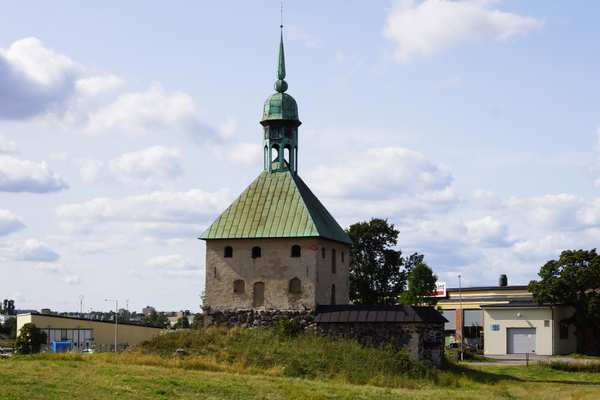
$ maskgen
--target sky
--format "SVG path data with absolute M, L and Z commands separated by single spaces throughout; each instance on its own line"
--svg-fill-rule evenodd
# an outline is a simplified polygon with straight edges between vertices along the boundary
M 288 91 L 299 104 L 299 173 L 343 227 L 374 217 L 387 218 L 400 230 L 398 246 L 404 254 L 420 252 L 441 280 L 454 287 L 460 272 L 465 286 L 497 284 L 500 273 L 508 274 L 509 284 L 527 284 L 545 261 L 555 258 L 566 248 L 596 248 L 600 232 L 600 80 L 593 78 L 600 68 L 598 16 L 600 5 L 597 1 L 424 0 L 348 1 L 286 0 L 284 15 Z M 18 309 L 49 307 L 61 311 L 77 310 L 84 295 L 84 309 L 109 310 L 111 297 L 137 311 L 149 304 L 162 310 L 199 309 L 203 289 L 204 243 L 196 238 L 262 170 L 260 108 L 273 89 L 281 7 L 278 0 L 243 1 L 99 2 L 10 0 L 3 3 L 0 34 L 0 298 L 14 298 Z

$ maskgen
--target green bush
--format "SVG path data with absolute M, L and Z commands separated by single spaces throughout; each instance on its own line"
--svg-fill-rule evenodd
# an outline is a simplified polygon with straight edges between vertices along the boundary
M 551 369 L 569 372 L 581 372 L 600 373 L 600 362 L 587 362 L 583 361 L 579 362 L 554 361 L 546 362 L 540 364 L 544 366 Z
M 22 354 L 30 354 L 39 352 L 42 344 L 46 342 L 46 334 L 43 332 L 32 323 L 28 323 L 23 325 L 16 340 L 15 347 L 17 353 Z

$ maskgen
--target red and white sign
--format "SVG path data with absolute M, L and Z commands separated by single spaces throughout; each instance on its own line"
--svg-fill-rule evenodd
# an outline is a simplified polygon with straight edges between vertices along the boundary
M 436 286 L 435 297 L 446 297 L 447 294 L 446 289 L 447 289 L 446 282 L 436 282 Z

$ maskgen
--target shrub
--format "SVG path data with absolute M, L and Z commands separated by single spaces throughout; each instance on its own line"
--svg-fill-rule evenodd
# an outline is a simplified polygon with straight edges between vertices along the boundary
M 581 372 L 600 373 L 600 362 L 587 362 L 585 361 L 577 362 L 557 361 L 541 362 L 540 364 L 543 366 L 551 369 L 569 372 Z
M 39 352 L 42 344 L 46 342 L 46 333 L 43 332 L 32 323 L 26 323 L 20 330 L 15 345 L 16 351 L 20 354 L 30 354 Z

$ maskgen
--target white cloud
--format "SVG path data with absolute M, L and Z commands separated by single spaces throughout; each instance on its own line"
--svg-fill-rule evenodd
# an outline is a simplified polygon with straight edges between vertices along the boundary
M 201 272 L 199 263 L 194 263 L 179 254 L 171 254 L 173 255 L 159 256 L 151 258 L 146 260 L 146 266 L 168 275 L 177 276 L 188 276 L 198 274 Z
M 0 236 L 9 234 L 17 231 L 25 227 L 25 226 L 17 216 L 17 215 L 12 212 L 8 210 L 0 209 Z
M 82 181 L 86 183 L 94 183 L 102 176 L 104 163 L 98 160 L 90 159 L 83 159 L 79 161 L 80 169 L 79 171 Z
M 130 92 L 122 94 L 112 103 L 90 113 L 88 125 L 85 130 L 88 134 L 96 134 L 114 130 L 130 134 L 141 135 L 152 131 L 169 129 L 170 130 L 176 129 L 198 135 L 215 135 L 216 130 L 200 121 L 198 106 L 190 95 L 178 91 L 168 92 L 159 83 L 153 83 L 148 90 L 140 92 Z
M 25 239 L 27 240 L 4 242 L 0 243 L 0 258 L 7 260 L 38 262 L 56 262 L 60 257 L 60 255 L 54 251 L 51 247 L 37 239 Z
M 543 22 L 537 19 L 503 11 L 491 6 L 499 1 L 483 0 L 460 0 L 456 1 L 442 0 L 427 0 L 419 2 L 415 0 L 397 0 L 387 17 L 384 32 L 384 36 L 395 43 L 394 57 L 399 62 L 405 62 L 416 56 L 428 56 L 465 41 L 482 40 L 506 40 L 514 36 L 524 34 L 532 30 L 542 27 Z
M 235 145 L 223 148 L 220 152 L 229 161 L 245 166 L 253 166 L 262 165 L 263 159 L 263 151 L 261 146 L 257 143 L 239 143 Z
M 292 25 L 288 25 L 285 30 L 286 30 L 286 35 L 289 40 L 294 41 L 298 41 L 302 43 L 305 47 L 310 48 L 316 48 L 320 47 L 320 40 L 315 36 L 307 32 L 303 29 L 297 26 Z
M 95 96 L 113 91 L 122 86 L 124 83 L 123 79 L 113 74 L 108 74 L 78 79 L 76 83 L 76 89 L 82 96 Z
M 83 232 L 99 230 L 110 224 L 125 224 L 125 226 L 120 226 L 119 230 L 136 231 L 143 235 L 166 238 L 180 237 L 184 235 L 189 238 L 192 233 L 198 235 L 206 224 L 221 210 L 229 204 L 230 196 L 226 191 L 208 192 L 200 190 L 191 190 L 186 192 L 169 192 L 159 191 L 146 194 L 126 197 L 117 199 L 107 198 L 98 198 L 82 203 L 67 204 L 59 207 L 57 211 L 62 227 L 70 231 Z
M 48 48 L 37 38 L 29 37 L 14 42 L 6 49 L 0 49 L 0 118 L 14 119 L 31 117 L 47 111 L 63 109 L 64 104 L 75 91 L 75 82 L 81 72 L 81 68 L 69 58 Z
M 0 136 L 0 155 L 3 154 L 15 154 L 19 151 L 15 142 L 8 139 L 1 135 Z
M 64 282 L 69 285 L 79 285 L 81 282 L 81 280 L 79 276 L 75 275 L 67 275 L 63 277 L 63 282 Z
M 508 238 L 507 240 L 508 231 L 507 226 L 495 218 L 490 216 L 486 216 L 478 219 L 469 220 L 464 223 L 468 237 L 478 243 L 493 245 L 498 246 L 503 246 L 508 244 Z
M 181 175 L 182 171 L 181 162 L 181 155 L 179 149 L 159 146 L 154 146 L 141 150 L 124 154 L 111 161 L 109 165 L 110 171 L 117 179 L 125 182 L 134 181 L 139 181 L 149 183 L 157 179 L 173 179 Z
M 0 155 L 0 192 L 24 192 L 41 193 L 61 191 L 69 187 L 62 177 L 50 170 L 45 162 L 36 162 L 17 158 L 12 156 L 4 155 Z

